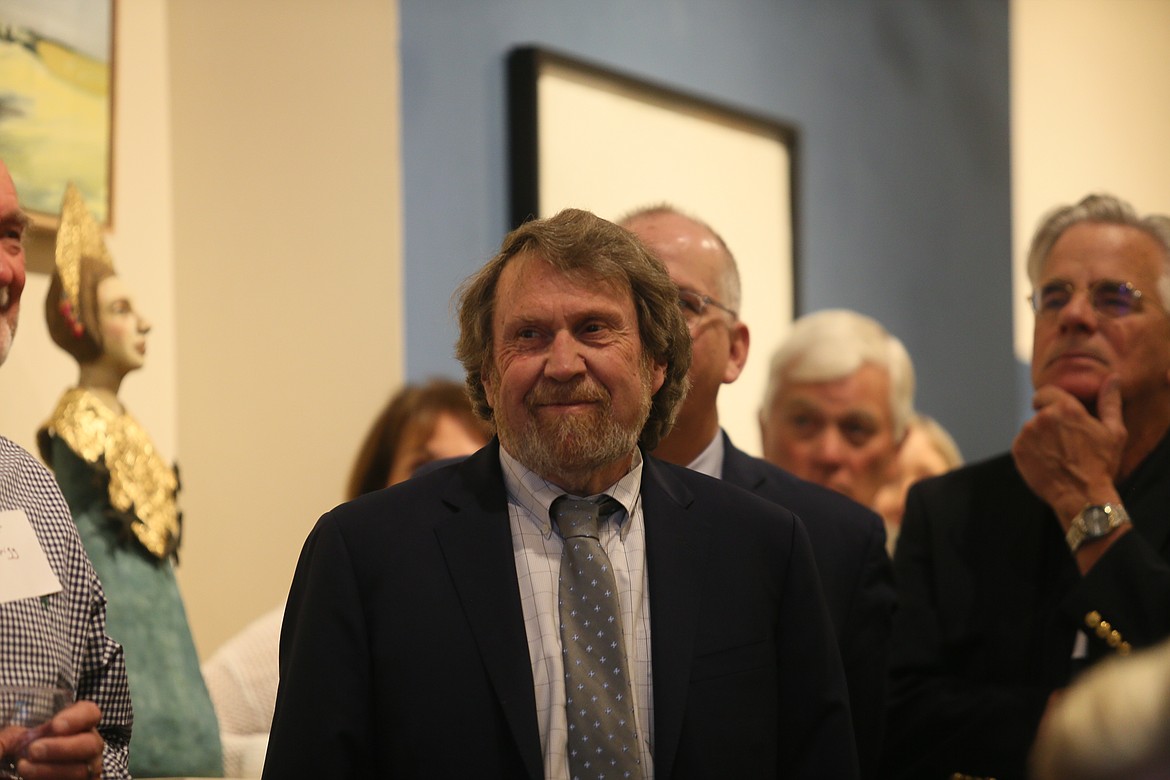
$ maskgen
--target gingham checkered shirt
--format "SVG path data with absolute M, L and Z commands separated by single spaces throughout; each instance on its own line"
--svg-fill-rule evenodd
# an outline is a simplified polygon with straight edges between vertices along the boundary
M 50 472 L 21 447 L 0 436 L 0 511 L 24 510 L 63 590 L 58 593 L 0 604 L 0 683 L 19 685 L 56 685 L 63 671 L 75 678 L 77 699 L 94 701 L 103 713 L 98 729 L 105 742 L 103 777 L 112 780 L 131 777 L 127 767 L 130 734 L 133 717 L 122 649 L 105 631 L 106 600 L 99 580 L 86 554 L 68 508 Z

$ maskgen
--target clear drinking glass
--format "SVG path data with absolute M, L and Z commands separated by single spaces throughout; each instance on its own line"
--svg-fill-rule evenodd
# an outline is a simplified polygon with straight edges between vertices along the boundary
M 0 685 L 0 739 L 7 748 L 0 760 L 0 779 L 11 780 L 19 777 L 15 770 L 16 762 L 24 748 L 44 731 L 44 727 L 55 714 L 72 703 L 75 698 L 71 687 Z

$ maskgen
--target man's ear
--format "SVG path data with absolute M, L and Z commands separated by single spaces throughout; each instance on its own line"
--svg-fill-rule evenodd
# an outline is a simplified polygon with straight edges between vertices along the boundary
M 494 394 L 494 372 L 485 364 L 480 373 L 480 380 L 485 390 L 486 402 L 488 406 L 493 408 L 491 400 Z
M 651 398 L 660 390 L 664 383 L 666 370 L 666 362 L 654 361 L 650 367 L 652 387 L 651 388 Z
M 737 380 L 744 368 L 748 355 L 750 343 L 750 333 L 748 327 L 743 322 L 737 321 L 731 326 L 729 334 L 730 340 L 729 356 L 722 379 L 722 383 L 729 384 Z

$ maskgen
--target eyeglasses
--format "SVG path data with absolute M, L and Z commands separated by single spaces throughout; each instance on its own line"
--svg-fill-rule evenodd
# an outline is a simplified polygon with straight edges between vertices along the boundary
M 1115 318 L 1123 317 L 1138 311 L 1141 305 L 1142 292 L 1134 287 L 1131 283 L 1113 280 L 1099 280 L 1088 288 L 1089 301 L 1095 312 L 1106 317 Z M 1035 313 L 1039 316 L 1054 316 L 1069 304 L 1076 289 L 1071 282 L 1058 280 L 1047 283 L 1033 292 L 1029 299 Z
M 679 302 L 684 318 L 689 326 L 694 326 L 706 313 L 708 306 L 713 306 L 731 315 L 733 319 L 738 317 L 737 312 L 709 296 L 688 290 L 679 290 Z

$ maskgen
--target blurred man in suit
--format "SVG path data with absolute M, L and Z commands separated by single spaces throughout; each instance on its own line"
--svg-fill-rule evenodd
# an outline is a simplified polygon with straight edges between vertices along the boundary
M 794 511 L 804 522 L 811 541 L 844 666 L 862 775 L 873 777 L 880 752 L 885 706 L 886 665 L 894 591 L 882 524 L 876 514 L 832 491 L 806 481 L 736 448 L 719 426 L 717 399 L 721 386 L 737 380 L 747 360 L 750 339 L 748 326 L 737 316 L 740 305 L 740 279 L 735 259 L 721 237 L 706 224 L 665 205 L 639 209 L 623 219 L 621 224 L 631 230 L 662 260 L 679 289 L 680 303 L 692 340 L 691 387 L 674 427 L 660 442 L 653 455 L 736 485 Z

